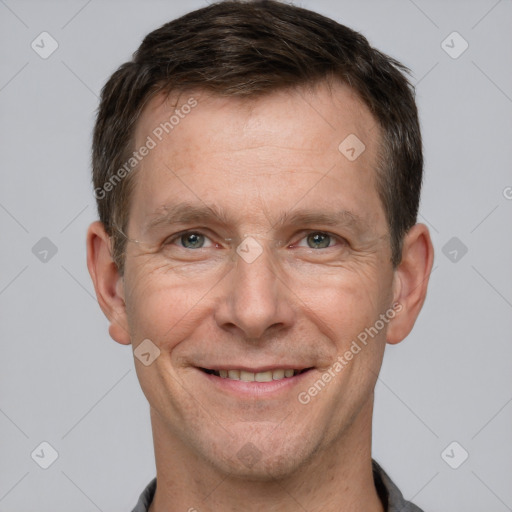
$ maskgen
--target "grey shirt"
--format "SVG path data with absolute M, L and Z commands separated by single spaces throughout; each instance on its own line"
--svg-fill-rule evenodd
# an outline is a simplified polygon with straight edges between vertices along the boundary
M 404 499 L 402 494 L 389 477 L 376 461 L 372 460 L 373 472 L 375 485 L 386 512 L 423 512 L 420 508 Z M 135 507 L 131 512 L 147 512 L 155 493 L 156 487 L 156 476 L 147 486 L 141 495 Z

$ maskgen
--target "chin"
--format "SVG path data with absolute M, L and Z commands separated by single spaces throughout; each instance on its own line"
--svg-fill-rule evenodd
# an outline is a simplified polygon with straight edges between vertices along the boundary
M 268 430 L 257 436 L 235 436 L 226 440 L 221 444 L 216 440 L 203 447 L 208 449 L 202 454 L 217 471 L 238 479 L 251 481 L 268 482 L 289 477 L 310 461 L 317 449 L 311 436 L 307 436 L 307 431 L 303 439 L 296 431 L 293 436 L 286 436 L 280 435 L 272 437 L 272 431 Z

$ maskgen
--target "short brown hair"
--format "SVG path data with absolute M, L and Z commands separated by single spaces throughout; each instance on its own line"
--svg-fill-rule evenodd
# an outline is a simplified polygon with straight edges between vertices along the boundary
M 124 265 L 125 237 L 134 172 L 114 182 L 122 165 L 132 156 L 135 125 L 146 103 L 158 92 L 172 93 L 200 89 L 222 96 L 257 97 L 282 89 L 311 85 L 332 77 L 350 86 L 357 93 L 379 124 L 382 134 L 380 146 L 381 163 L 376 170 L 377 191 L 382 202 L 390 230 L 391 262 L 395 268 L 400 263 L 403 237 L 416 222 L 422 181 L 423 163 L 421 136 L 413 88 L 405 75 L 409 70 L 396 60 L 371 47 L 365 37 L 349 28 L 310 10 L 273 0 L 226 0 L 196 10 L 168 23 L 147 35 L 131 60 L 120 66 L 103 88 L 93 136 L 93 180 L 100 219 L 113 242 L 113 258 L 122 274 Z

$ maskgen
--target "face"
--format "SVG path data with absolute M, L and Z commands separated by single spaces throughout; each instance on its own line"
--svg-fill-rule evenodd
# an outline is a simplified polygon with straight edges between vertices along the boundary
M 370 421 L 373 390 L 382 359 L 390 315 L 375 328 L 377 321 L 393 307 L 393 275 L 390 259 L 389 231 L 375 185 L 379 132 L 375 120 L 349 88 L 337 84 L 332 93 L 323 85 L 313 91 L 281 92 L 252 101 L 209 96 L 204 93 L 182 95 L 177 104 L 158 96 L 147 105 L 136 129 L 136 148 L 144 145 L 149 135 L 157 143 L 140 163 L 131 202 L 123 291 L 128 329 L 134 349 L 146 338 L 161 351 L 148 367 L 136 360 L 138 377 L 162 436 L 220 471 L 260 478 L 289 474 L 353 435 Z M 178 108 L 184 117 L 159 141 L 154 130 Z M 192 95 L 198 104 L 193 109 L 180 109 Z

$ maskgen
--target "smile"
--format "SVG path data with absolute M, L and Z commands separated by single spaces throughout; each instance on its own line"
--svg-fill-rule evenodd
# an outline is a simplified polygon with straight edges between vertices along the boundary
M 303 369 L 277 368 L 264 371 L 253 372 L 239 369 L 227 369 L 213 370 L 202 368 L 201 370 L 211 375 L 214 375 L 225 379 L 238 380 L 246 382 L 268 382 L 290 378 L 309 370 L 309 368 Z

